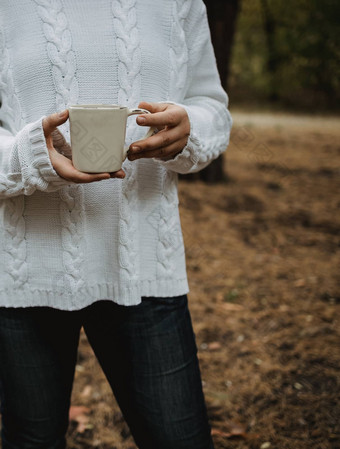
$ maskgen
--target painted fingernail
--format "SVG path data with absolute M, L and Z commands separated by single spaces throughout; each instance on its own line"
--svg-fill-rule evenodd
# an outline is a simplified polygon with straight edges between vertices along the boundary
M 144 117 L 138 117 L 137 119 L 137 123 L 140 124 L 144 124 L 146 122 L 146 118 Z

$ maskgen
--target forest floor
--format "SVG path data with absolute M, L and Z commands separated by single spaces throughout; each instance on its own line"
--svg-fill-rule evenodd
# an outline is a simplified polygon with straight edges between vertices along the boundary
M 337 118 L 235 112 L 231 144 L 226 154 L 225 166 L 229 179 L 225 184 L 211 185 L 181 180 L 179 184 L 181 217 L 184 234 L 190 290 L 189 301 L 196 338 L 206 401 L 216 449 L 340 449 L 340 303 L 339 272 L 340 215 L 340 129 Z M 133 439 L 84 335 L 82 335 L 71 409 L 73 416 L 69 431 L 68 447 L 72 449 L 136 449 Z

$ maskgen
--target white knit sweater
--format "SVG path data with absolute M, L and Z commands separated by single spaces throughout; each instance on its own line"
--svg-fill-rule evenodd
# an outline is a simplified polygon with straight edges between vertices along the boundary
M 227 148 L 231 124 L 226 95 L 221 87 L 211 44 L 204 6 L 202 0 L 0 0 L 0 92 L 1 98 L 0 121 L 0 307 L 48 306 L 66 310 L 77 310 L 101 299 L 108 299 L 123 305 L 135 305 L 141 301 L 141 296 L 177 296 L 188 292 L 184 250 L 178 209 L 177 174 L 198 171 Z M 191 132 L 187 146 L 173 160 L 143 159 L 124 162 L 125 180 L 114 179 L 83 185 L 67 182 L 57 175 L 50 162 L 42 128 L 42 117 L 63 110 L 72 104 L 109 103 L 136 107 L 141 100 L 154 102 L 173 101 L 185 107 L 190 118 Z M 127 144 L 140 138 L 146 130 L 129 119 Z M 69 142 L 69 127 L 67 122 L 60 128 Z

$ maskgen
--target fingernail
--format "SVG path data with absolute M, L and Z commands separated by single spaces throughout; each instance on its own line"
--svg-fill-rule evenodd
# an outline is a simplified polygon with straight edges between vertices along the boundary
M 144 117 L 140 117 L 140 115 L 137 119 L 137 123 L 140 124 L 144 124 L 146 122 L 146 118 Z
M 131 148 L 132 152 L 139 152 L 140 151 L 140 147 L 136 146 L 132 146 Z
M 67 113 L 67 109 L 61 112 L 58 113 L 60 114 L 58 114 L 60 118 L 61 118 L 65 117 Z

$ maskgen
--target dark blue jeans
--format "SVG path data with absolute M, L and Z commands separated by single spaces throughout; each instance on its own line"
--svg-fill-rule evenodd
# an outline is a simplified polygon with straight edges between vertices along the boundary
M 186 295 L 172 298 L 142 298 L 142 304 L 126 307 L 107 301 L 99 301 L 80 311 L 68 312 L 45 307 L 13 309 L 0 308 L 0 369 L 3 449 L 65 449 L 65 435 L 68 424 L 68 415 L 80 330 L 82 326 L 109 382 L 138 447 L 144 449 L 213 449 L 202 388 L 195 340 Z

